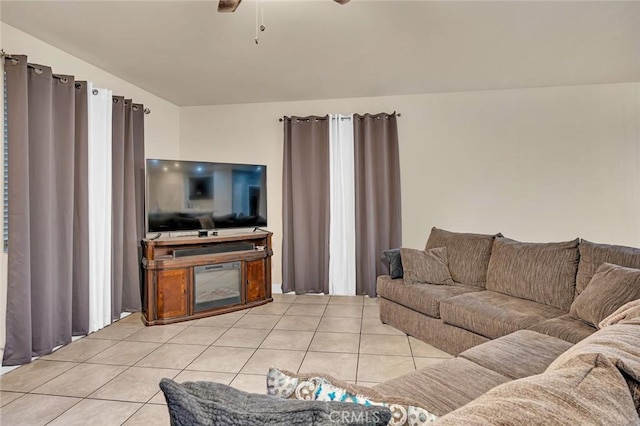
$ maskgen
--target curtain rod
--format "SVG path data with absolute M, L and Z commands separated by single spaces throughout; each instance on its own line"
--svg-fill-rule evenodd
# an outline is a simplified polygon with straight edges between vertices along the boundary
M 284 117 L 280 117 L 278 120 L 279 122 L 283 122 L 287 117 L 285 115 Z M 402 117 L 402 114 L 400 113 L 396 113 L 394 114 L 398 117 Z M 323 120 L 326 118 L 318 118 Z M 342 117 L 342 119 L 347 119 L 344 117 Z
M 3 58 L 13 59 L 13 57 L 5 52 L 3 49 L 0 49 L 0 57 Z
M 6 59 L 17 61 L 14 57 L 7 53 L 2 49 L 0 49 L 0 58 L 8 58 Z M 67 79 L 64 75 L 52 74 L 52 77 L 60 80 L 64 83 L 66 83 Z M 40 72 L 41 74 L 42 70 L 38 68 L 32 64 L 27 64 L 28 67 Z M 143 112 L 147 115 L 151 113 L 151 110 L 148 108 L 144 108 Z M 98 94 L 98 90 L 94 89 L 92 94 L 96 95 Z M 75 87 L 79 88 L 78 86 Z

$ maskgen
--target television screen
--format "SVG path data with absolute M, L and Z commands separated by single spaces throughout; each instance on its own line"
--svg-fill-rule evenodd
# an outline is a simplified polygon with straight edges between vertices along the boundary
M 198 230 L 267 226 L 266 175 L 266 166 L 239 164 L 147 159 L 146 164 L 147 185 L 146 204 L 147 232 L 193 231 Z

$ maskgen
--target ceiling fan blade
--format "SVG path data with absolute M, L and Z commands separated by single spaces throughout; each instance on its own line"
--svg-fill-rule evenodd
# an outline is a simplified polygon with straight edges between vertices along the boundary
M 218 8 L 218 12 L 224 13 L 228 13 L 235 12 L 242 0 L 219 0 Z M 342 5 L 343 5 L 349 2 L 351 0 L 333 0 Z
M 218 12 L 225 13 L 230 13 L 235 11 L 238 7 L 242 0 L 219 0 L 218 11 Z

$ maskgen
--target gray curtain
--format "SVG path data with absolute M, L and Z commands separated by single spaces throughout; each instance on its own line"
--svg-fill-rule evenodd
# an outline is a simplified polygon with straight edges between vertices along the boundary
M 388 273 L 388 268 L 383 260 L 382 251 L 401 246 L 401 197 L 399 149 L 396 114 L 383 114 L 373 115 L 354 115 L 355 180 L 356 190 L 356 293 L 376 296 L 376 276 Z
M 9 234 L 6 339 L 3 365 L 15 365 L 30 362 L 32 357 L 50 353 L 54 347 L 70 342 L 73 332 L 89 326 L 80 319 L 87 317 L 86 307 L 74 302 L 74 289 L 79 292 L 88 291 L 88 281 L 73 282 L 84 274 L 73 269 L 81 264 L 74 259 L 74 253 L 81 249 L 83 238 L 74 238 L 74 228 L 83 226 L 74 220 L 77 204 L 87 203 L 82 191 L 76 192 L 76 164 L 87 160 L 75 151 L 83 142 L 82 138 L 76 138 L 76 130 L 86 127 L 87 113 L 76 102 L 75 82 L 73 76 L 55 76 L 49 67 L 27 64 L 27 56 L 5 57 L 9 158 L 8 174 L 9 196 Z
M 74 180 L 75 184 L 74 199 L 73 222 L 73 310 L 74 314 L 72 327 L 73 335 L 87 335 L 89 330 L 89 206 L 88 153 L 88 123 L 87 116 L 88 106 L 87 82 L 78 80 L 75 84 L 75 135 Z
M 112 149 L 113 162 L 112 177 L 113 181 L 112 196 L 112 319 L 118 319 L 123 311 L 141 311 L 141 285 L 139 263 L 141 253 L 140 240 L 143 236 L 144 213 L 143 209 L 144 185 L 144 116 L 142 105 L 136 104 L 119 96 L 113 96 Z
M 329 235 L 329 128 L 328 116 L 323 117 L 293 117 L 284 119 L 283 207 L 283 248 L 282 261 L 283 281 L 282 288 L 283 292 L 293 291 L 297 294 L 312 293 L 328 293 Z

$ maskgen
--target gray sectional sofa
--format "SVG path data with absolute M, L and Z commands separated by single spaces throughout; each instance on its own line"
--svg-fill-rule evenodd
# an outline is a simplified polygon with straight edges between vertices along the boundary
M 371 388 L 380 394 L 413 399 L 440 418 L 434 423 L 440 425 L 545 425 L 640 425 L 638 413 L 640 405 L 640 320 L 636 309 L 635 318 L 603 328 L 575 345 L 560 339 L 529 330 L 521 330 L 466 350 L 456 357 L 388 381 Z
M 381 320 L 457 356 L 370 387 L 355 385 L 318 373 L 297 374 L 272 368 L 267 376 L 268 394 L 281 398 L 324 401 L 309 407 L 327 414 L 325 402 L 346 401 L 340 412 L 352 415 L 348 424 L 371 424 L 353 401 L 367 408 L 384 405 L 391 417 L 390 425 L 424 426 L 434 421 L 438 425 L 545 425 L 640 425 L 640 249 L 599 244 L 576 240 L 558 243 L 523 243 L 492 235 L 458 234 L 433 228 L 427 244 L 427 251 L 402 249 L 403 279 L 378 278 Z M 269 407 L 258 414 L 271 416 L 293 408 L 275 399 L 265 400 Z M 249 418 L 246 410 L 255 396 L 239 395 L 242 419 Z M 337 424 L 332 417 L 327 421 L 316 415 L 316 424 Z
M 600 265 L 606 262 L 632 268 L 640 268 L 640 249 L 593 243 L 582 239 L 557 243 L 522 243 L 497 235 L 463 234 L 433 228 L 426 245 L 426 250 L 441 247 L 447 247 L 448 265 L 453 281 L 452 285 L 439 285 L 426 283 L 408 284 L 402 279 L 393 279 L 389 276 L 378 276 L 377 290 L 380 301 L 380 317 L 383 322 L 449 353 L 455 355 L 480 344 L 520 330 L 530 330 L 561 339 L 571 343 L 576 343 L 595 332 L 595 326 L 571 315 L 570 309 L 573 302 L 587 286 Z
M 575 424 L 640 424 L 640 253 L 640 249 L 575 240 L 561 243 L 522 243 L 496 235 L 458 234 L 434 228 L 429 237 L 425 252 L 436 247 L 446 247 L 448 267 L 453 281 L 449 284 L 433 284 L 407 279 L 407 267 L 404 279 L 378 278 L 381 321 L 457 356 L 375 386 L 374 390 L 380 394 L 411 398 L 440 418 L 436 424 L 495 425 L 528 424 L 552 425 Z

